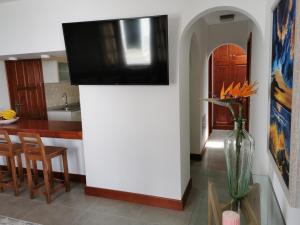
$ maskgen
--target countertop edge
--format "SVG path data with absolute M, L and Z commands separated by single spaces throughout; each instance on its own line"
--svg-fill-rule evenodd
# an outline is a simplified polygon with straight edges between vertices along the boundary
M 76 129 L 75 129 L 70 126 L 69 128 L 68 126 L 73 124 L 69 122 L 65 122 L 61 121 L 60 122 L 54 121 L 36 121 L 37 123 L 35 126 L 35 121 L 31 120 L 21 120 L 17 122 L 13 124 L 7 125 L 0 125 L 0 129 L 7 131 L 9 135 L 17 135 L 19 131 L 20 132 L 37 133 L 42 137 L 49 138 L 73 139 L 82 140 L 83 135 L 82 134 L 82 128 L 79 129 L 78 125 L 77 123 Z M 23 124 L 30 121 L 30 125 L 26 124 L 25 125 Z M 54 125 L 58 123 L 60 124 L 57 127 Z M 66 125 L 62 127 L 61 126 L 61 125 Z M 31 126 L 30 128 L 27 126 Z

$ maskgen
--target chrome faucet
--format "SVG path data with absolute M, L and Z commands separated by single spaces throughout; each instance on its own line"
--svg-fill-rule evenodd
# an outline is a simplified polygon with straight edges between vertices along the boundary
M 65 102 L 65 108 L 67 111 L 68 107 L 68 99 L 66 91 L 65 93 L 63 93 L 62 97 Z

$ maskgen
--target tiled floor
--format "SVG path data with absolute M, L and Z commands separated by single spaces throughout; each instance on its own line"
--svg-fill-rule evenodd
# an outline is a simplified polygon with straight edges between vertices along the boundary
M 207 225 L 207 180 L 212 179 L 216 182 L 225 182 L 225 170 L 224 153 L 218 144 L 222 144 L 222 138 L 228 133 L 214 131 L 211 140 L 212 146 L 217 148 L 208 148 L 204 158 L 201 162 L 192 161 L 191 166 L 191 174 L 193 181 L 193 187 L 187 203 L 185 211 L 177 211 L 152 207 L 141 205 L 106 199 L 86 196 L 82 185 L 74 184 L 70 193 L 63 193 L 54 200 L 52 204 L 47 205 L 41 196 L 33 200 L 28 199 L 27 192 L 23 191 L 20 197 L 13 197 L 13 193 L 8 191 L 0 194 L 0 215 L 16 218 L 46 225 L 138 225 L 187 225 L 192 224 L 193 220 L 202 221 L 203 225 Z

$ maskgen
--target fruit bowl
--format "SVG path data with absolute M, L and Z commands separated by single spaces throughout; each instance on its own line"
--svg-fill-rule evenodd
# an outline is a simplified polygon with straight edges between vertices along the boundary
M 15 117 L 17 118 L 6 120 L 0 120 L 0 125 L 6 125 L 14 123 L 18 121 L 19 119 L 19 117 Z

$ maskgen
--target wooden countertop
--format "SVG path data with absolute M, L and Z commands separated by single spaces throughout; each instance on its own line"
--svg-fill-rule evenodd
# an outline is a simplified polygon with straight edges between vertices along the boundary
M 59 121 L 37 120 L 28 120 L 22 119 L 17 122 L 13 124 L 7 125 L 0 125 L 0 129 L 6 130 L 10 135 L 15 135 L 19 132 L 23 132 L 36 133 L 40 134 L 41 137 L 62 138 L 67 139 L 82 139 L 82 129 L 81 122 L 65 121 Z

